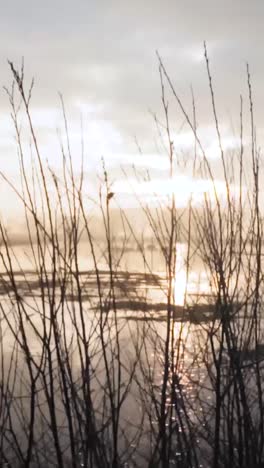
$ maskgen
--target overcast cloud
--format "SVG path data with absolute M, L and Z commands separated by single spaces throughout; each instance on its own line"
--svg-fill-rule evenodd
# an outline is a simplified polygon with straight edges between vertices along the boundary
M 69 111 L 73 142 L 78 140 L 79 114 L 81 110 L 85 120 L 90 164 L 96 168 L 102 153 L 115 172 L 120 164 L 126 165 L 136 161 L 137 149 L 134 140 L 135 135 L 146 153 L 150 155 L 149 164 L 157 173 L 161 171 L 155 139 L 155 127 L 148 111 L 160 112 L 160 88 L 156 50 L 161 54 L 178 93 L 190 109 L 190 85 L 195 93 L 200 126 L 206 135 L 210 135 L 211 113 L 206 72 L 203 56 L 203 40 L 207 42 L 216 91 L 218 107 L 224 130 L 228 133 L 231 123 L 237 124 L 239 113 L 239 95 L 246 92 L 245 62 L 250 62 L 259 127 L 262 128 L 263 77 L 264 5 L 263 0 L 184 0 L 147 0 L 143 1 L 111 0 L 47 0 L 43 2 L 20 0 L 6 2 L 1 0 L 0 31 L 0 43 L 1 85 L 9 84 L 11 76 L 7 63 L 7 58 L 19 64 L 24 56 L 27 77 L 34 76 L 36 81 L 32 104 L 36 123 L 44 149 L 50 156 L 55 149 L 56 127 L 61 125 L 58 91 L 62 92 Z M 11 173 L 16 155 L 11 142 L 12 131 L 8 121 L 8 101 L 3 91 L 0 97 L 0 163 Z M 182 116 L 173 110 L 175 121 L 174 131 L 189 132 L 188 128 L 182 125 Z M 213 148 L 214 142 L 207 141 L 208 149 Z M 56 167 L 56 157 L 52 154 L 52 161 Z

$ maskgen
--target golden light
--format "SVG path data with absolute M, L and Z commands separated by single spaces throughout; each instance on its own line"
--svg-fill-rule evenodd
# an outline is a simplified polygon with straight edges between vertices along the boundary
M 187 287 L 187 275 L 186 270 L 184 270 L 177 272 L 175 276 L 174 291 L 174 296 L 175 304 L 178 305 L 183 306 L 185 301 L 185 295 Z
M 185 297 L 187 290 L 187 274 L 185 256 L 186 258 L 186 245 L 184 244 L 177 243 L 176 248 L 177 255 L 176 258 L 175 279 L 174 280 L 174 300 L 176 305 L 183 306 L 185 301 Z
M 158 202 L 168 202 L 173 193 L 174 197 L 177 208 L 186 207 L 192 198 L 192 205 L 199 205 L 203 203 L 205 194 L 213 204 L 216 202 L 216 195 L 219 200 L 225 201 L 227 197 L 226 184 L 221 180 L 216 180 L 213 182 L 208 179 L 199 179 L 184 175 L 179 175 L 171 179 L 166 178 L 164 179 L 159 178 L 146 181 L 141 181 L 131 178 L 116 181 L 114 185 L 114 190 L 116 194 L 124 195 L 137 196 L 147 201 Z M 232 196 L 236 194 L 238 190 L 236 186 L 230 185 L 229 189 Z
M 182 243 L 177 243 L 176 248 L 177 253 L 175 271 L 175 275 L 173 287 L 174 299 L 175 305 L 181 306 L 185 305 L 185 302 L 189 302 L 193 296 L 199 295 L 202 297 L 203 295 L 212 294 L 212 278 L 205 271 L 193 270 L 191 267 L 187 274 L 186 260 L 187 254 L 187 245 Z

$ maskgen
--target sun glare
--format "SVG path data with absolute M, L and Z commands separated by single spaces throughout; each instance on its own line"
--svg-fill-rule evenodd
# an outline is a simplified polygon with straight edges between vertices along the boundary
M 176 247 L 177 251 L 176 265 L 175 272 L 174 285 L 173 283 L 174 291 L 174 301 L 176 305 L 181 306 L 185 305 L 185 302 L 189 302 L 192 296 L 197 297 L 197 295 L 201 297 L 205 295 L 212 294 L 212 279 L 207 272 L 197 270 L 195 271 L 191 268 L 187 274 L 186 260 L 187 252 L 187 244 L 177 243 Z
M 154 203 L 168 200 L 168 197 L 175 196 L 175 200 L 177 208 L 186 207 L 191 199 L 193 205 L 200 205 L 204 200 L 205 194 L 214 204 L 217 195 L 218 200 L 225 200 L 227 197 L 226 186 L 224 181 L 218 180 L 212 181 L 208 179 L 195 179 L 189 176 L 183 175 L 178 175 L 172 179 L 162 179 L 158 178 L 141 182 L 133 178 L 129 178 L 126 180 L 117 180 L 114 185 L 114 190 L 116 194 L 131 196 L 135 195 L 148 201 L 150 200 Z M 230 186 L 230 191 L 234 196 L 238 189 L 234 186 Z
M 178 305 L 183 306 L 185 301 L 185 295 L 187 284 L 187 278 L 186 269 L 182 269 L 182 270 L 176 273 L 175 277 L 174 292 L 174 296 L 175 304 Z
M 185 298 L 187 287 L 187 275 L 185 258 L 186 254 L 186 245 L 184 244 L 177 243 L 176 250 L 177 250 L 176 265 L 175 271 L 174 288 L 174 300 L 176 305 L 184 306 Z

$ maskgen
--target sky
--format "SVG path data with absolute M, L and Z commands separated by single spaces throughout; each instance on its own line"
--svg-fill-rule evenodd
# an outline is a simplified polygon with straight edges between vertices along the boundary
M 139 192 L 147 197 L 154 191 L 163 197 L 168 173 L 168 163 L 159 140 L 153 114 L 163 119 L 160 82 L 156 50 L 160 54 L 173 83 L 187 110 L 191 113 L 191 86 L 195 96 L 199 130 L 209 157 L 217 169 L 219 155 L 213 122 L 202 41 L 206 41 L 214 84 L 217 108 L 226 150 L 233 150 L 237 144 L 240 94 L 245 95 L 245 107 L 247 107 L 247 88 L 246 63 L 250 63 L 257 124 L 261 140 L 264 127 L 262 112 L 263 82 L 264 4 L 262 0 L 184 0 L 147 0 L 143 1 L 111 0 L 48 0 L 44 2 L 12 0 L 8 2 L 0 0 L 0 45 L 1 85 L 10 87 L 12 79 L 7 59 L 19 66 L 23 56 L 26 80 L 35 79 L 31 110 L 43 157 L 59 173 L 60 155 L 57 130 L 63 132 L 63 120 L 58 92 L 63 94 L 69 122 L 69 130 L 76 174 L 80 165 L 81 115 L 85 145 L 85 171 L 92 190 L 103 156 L 113 180 L 116 192 L 125 199 L 128 206 L 133 206 L 133 172 L 129 169 L 132 163 L 140 170 L 146 167 L 151 170 L 154 182 L 140 186 Z M 5 91 L 0 91 L 0 169 L 14 181 L 18 180 L 17 154 L 8 100 Z M 171 95 L 167 95 L 170 102 L 172 133 L 176 150 L 186 155 L 193 146 L 192 134 Z M 0 210 L 17 220 L 19 210 L 16 198 L 10 194 L 7 201 L 5 184 L 1 184 L 0 195 L 5 202 L 0 205 Z M 175 184 L 180 204 L 184 205 L 186 198 L 184 187 L 192 191 L 193 181 L 179 171 Z M 29 153 L 29 140 L 25 131 L 25 154 Z M 124 172 L 128 174 L 128 184 Z

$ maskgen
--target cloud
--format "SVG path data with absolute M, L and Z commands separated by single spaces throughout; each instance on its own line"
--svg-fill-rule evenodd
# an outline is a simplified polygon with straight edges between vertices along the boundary
M 33 117 L 43 151 L 56 164 L 56 158 L 60 158 L 56 127 L 63 127 L 58 91 L 63 93 L 69 117 L 70 135 L 77 163 L 81 136 L 79 113 L 83 113 L 87 154 L 91 166 L 95 168 L 103 155 L 112 168 L 133 161 L 140 167 L 145 165 L 156 171 L 166 170 L 163 156 L 157 152 L 157 133 L 149 109 L 156 113 L 164 120 L 161 102 L 161 94 L 157 58 L 154 51 L 159 50 L 177 91 L 192 116 L 191 84 L 196 97 L 197 120 L 210 156 L 214 158 L 216 154 L 215 134 L 207 129 L 212 127 L 212 110 L 203 55 L 203 39 L 207 41 L 213 78 L 217 108 L 221 122 L 226 125 L 231 114 L 239 121 L 239 96 L 241 92 L 246 93 L 245 61 L 251 63 L 254 96 L 256 103 L 261 102 L 264 93 L 262 83 L 263 67 L 260 44 L 264 37 L 263 23 L 264 3 L 257 0 L 224 0 L 220 2 L 188 0 L 151 0 L 130 2 L 103 0 L 93 1 L 49 0 L 41 3 L 31 0 L 7 2 L 0 0 L 1 11 L 0 22 L 0 50 L 1 84 L 10 84 L 11 76 L 6 60 L 10 59 L 19 64 L 23 55 L 25 60 L 25 71 L 28 82 L 33 75 L 36 81 L 32 102 Z M 183 119 L 171 93 L 167 93 L 173 135 L 176 149 L 189 151 L 194 139 L 186 125 L 183 131 L 179 132 Z M 10 160 L 16 158 L 11 132 L 9 149 L 4 122 L 9 111 L 8 100 L 3 91 L 0 95 L 0 112 L 6 116 L 0 122 L 0 165 L 4 165 L 7 153 L 9 162 L 5 167 L 12 172 Z M 143 156 L 139 158 L 134 136 L 142 146 Z M 261 106 L 256 111 L 256 120 L 262 123 Z M 224 133 L 228 149 L 230 135 Z

